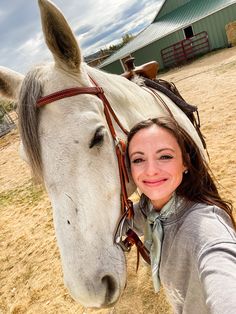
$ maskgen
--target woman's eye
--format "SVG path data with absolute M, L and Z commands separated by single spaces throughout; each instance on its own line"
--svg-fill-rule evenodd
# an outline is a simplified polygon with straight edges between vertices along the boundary
M 173 156 L 169 155 L 164 155 L 160 156 L 160 159 L 163 160 L 168 160 L 173 158 Z
M 143 162 L 143 159 L 141 158 L 137 158 L 133 160 L 132 159 L 132 163 L 138 164 L 139 163 Z

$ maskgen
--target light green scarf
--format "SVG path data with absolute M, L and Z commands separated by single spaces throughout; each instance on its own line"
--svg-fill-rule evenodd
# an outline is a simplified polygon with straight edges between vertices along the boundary
M 177 205 L 177 198 L 175 193 L 166 205 L 162 208 L 160 212 L 156 211 L 156 210 L 153 206 L 150 201 L 148 205 L 149 209 L 149 213 L 148 213 L 144 231 L 144 243 L 146 247 L 150 252 L 151 263 L 152 273 L 152 278 L 155 292 L 159 292 L 160 288 L 159 268 L 160 264 L 161 252 L 163 236 L 163 232 L 162 221 L 166 220 L 175 210 Z

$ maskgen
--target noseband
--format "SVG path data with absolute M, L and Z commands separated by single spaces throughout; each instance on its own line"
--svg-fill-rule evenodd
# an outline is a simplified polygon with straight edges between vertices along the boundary
M 131 229 L 128 230 L 126 239 L 122 242 L 122 232 L 124 223 L 127 218 L 130 222 L 134 216 L 133 204 L 131 200 L 128 199 L 126 185 L 129 181 L 127 170 L 125 164 L 125 154 L 126 146 L 125 142 L 117 137 L 112 121 L 112 117 L 123 133 L 127 135 L 128 131 L 123 127 L 115 113 L 112 108 L 104 93 L 103 89 L 97 84 L 95 80 L 90 77 L 91 80 L 95 86 L 91 87 L 77 87 L 66 89 L 50 94 L 39 99 L 36 104 L 36 108 L 40 108 L 55 101 L 66 98 L 82 94 L 87 94 L 94 95 L 98 97 L 102 100 L 104 107 L 104 112 L 113 141 L 115 147 L 118 164 L 121 188 L 121 207 L 122 215 L 117 227 L 114 238 L 116 243 L 121 246 L 124 251 L 129 251 L 134 244 L 136 245 L 137 249 L 145 260 L 146 262 L 150 263 L 149 253 L 135 232 Z

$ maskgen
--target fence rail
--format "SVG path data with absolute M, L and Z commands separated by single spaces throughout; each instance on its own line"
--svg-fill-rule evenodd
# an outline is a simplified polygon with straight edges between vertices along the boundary
M 0 105 L 0 137 L 6 134 L 12 130 L 14 128 L 16 128 L 16 125 L 11 117 L 4 108 L 4 107 Z
M 187 61 L 187 60 L 191 59 L 200 54 L 206 53 L 206 52 L 210 51 L 210 47 L 207 32 L 203 32 L 199 33 L 192 37 L 187 39 L 185 39 L 174 44 L 163 49 L 162 49 L 161 53 L 164 65 L 167 67 L 176 66 Z

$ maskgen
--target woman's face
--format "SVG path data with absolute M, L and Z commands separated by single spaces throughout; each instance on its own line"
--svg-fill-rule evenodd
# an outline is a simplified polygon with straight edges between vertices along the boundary
M 156 209 L 161 209 L 169 200 L 176 189 L 181 183 L 183 176 L 183 172 L 187 169 L 184 164 L 180 147 L 175 137 L 165 129 L 152 124 L 149 128 L 142 129 L 135 134 L 131 140 L 129 146 L 129 151 L 128 151 L 131 164 L 131 173 L 134 181 L 138 188 L 149 198 Z

